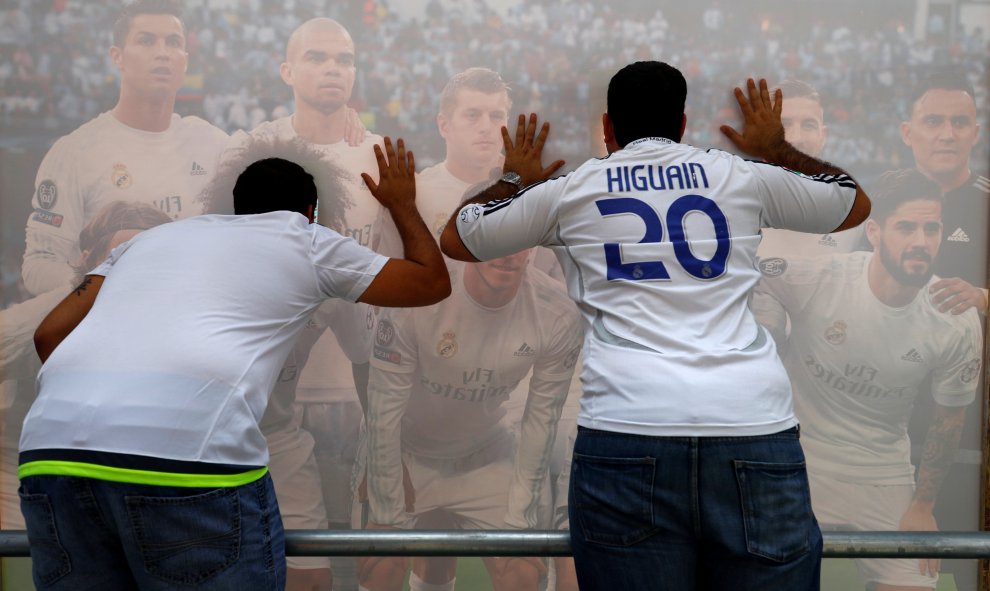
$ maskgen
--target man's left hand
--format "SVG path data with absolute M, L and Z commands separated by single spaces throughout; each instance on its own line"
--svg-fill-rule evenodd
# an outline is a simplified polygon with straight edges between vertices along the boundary
M 510 136 L 507 127 L 502 127 L 502 133 L 505 150 L 505 161 L 502 169 L 507 172 L 514 172 L 522 176 L 522 185 L 526 186 L 549 178 L 565 164 L 563 160 L 554 161 L 548 167 L 544 168 L 541 161 L 542 151 L 549 132 L 549 123 L 544 122 L 537 136 L 537 115 L 531 112 L 528 123 L 524 114 L 519 115 L 514 142 Z

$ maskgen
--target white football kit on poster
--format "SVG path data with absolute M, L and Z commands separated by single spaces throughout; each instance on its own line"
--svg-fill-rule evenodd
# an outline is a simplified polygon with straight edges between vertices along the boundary
M 76 271 L 70 266 L 79 259 L 78 239 L 81 231 L 89 220 L 108 204 L 118 200 L 145 203 L 160 209 L 174 219 L 181 219 L 202 213 L 202 204 L 196 200 L 216 172 L 219 158 L 228 140 L 223 131 L 196 117 L 183 117 L 173 114 L 168 129 L 159 133 L 139 130 L 121 123 L 111 112 L 105 112 L 56 142 L 45 157 L 37 173 L 31 213 L 26 227 L 27 243 L 22 272 L 28 291 L 39 294 L 73 279 Z

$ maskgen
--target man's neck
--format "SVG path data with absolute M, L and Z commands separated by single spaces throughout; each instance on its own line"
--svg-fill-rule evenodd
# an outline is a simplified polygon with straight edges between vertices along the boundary
M 875 251 L 868 266 L 868 283 L 871 291 L 876 298 L 887 306 L 898 308 L 905 306 L 914 300 L 921 288 L 914 286 L 906 286 L 896 281 L 884 267 L 880 259 L 880 254 Z
M 489 180 L 493 168 L 500 168 L 502 164 L 502 159 L 501 157 L 491 162 L 479 166 L 471 163 L 461 162 L 454 158 L 450 158 L 448 153 L 448 157 L 444 161 L 444 165 L 447 171 L 456 178 L 471 185 Z
M 292 116 L 291 121 L 294 130 L 299 137 L 313 144 L 334 144 L 344 139 L 345 123 L 345 111 L 346 107 L 342 107 L 331 113 L 325 113 L 317 110 L 297 100 L 297 110 Z
M 466 292 L 470 298 L 480 305 L 486 308 L 495 309 L 501 308 L 513 300 L 518 292 L 520 284 L 518 284 L 513 288 L 509 288 L 502 290 L 492 290 L 476 275 L 465 272 L 463 280 Z
M 123 124 L 136 129 L 152 132 L 159 132 L 166 131 L 169 127 L 174 109 L 175 96 L 171 96 L 161 100 L 138 99 L 122 91 L 118 102 L 111 111 L 114 117 Z

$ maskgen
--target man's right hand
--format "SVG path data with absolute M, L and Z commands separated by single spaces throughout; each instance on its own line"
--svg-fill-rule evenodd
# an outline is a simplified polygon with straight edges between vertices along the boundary
M 361 175 L 372 194 L 380 203 L 390 211 L 397 206 L 410 206 L 415 204 L 415 165 L 413 151 L 406 151 L 403 139 L 399 138 L 395 150 L 389 137 L 384 137 L 385 152 L 379 145 L 374 144 L 374 150 L 379 169 L 379 180 L 377 184 L 367 172 Z

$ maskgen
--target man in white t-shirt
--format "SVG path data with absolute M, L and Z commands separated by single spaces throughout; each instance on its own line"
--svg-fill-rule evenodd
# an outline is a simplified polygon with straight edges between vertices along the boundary
M 369 527 L 488 529 L 536 527 L 540 502 L 548 502 L 547 476 L 558 417 L 565 402 L 581 346 L 580 317 L 558 282 L 528 265 L 528 250 L 488 262 L 464 265 L 452 278 L 453 295 L 440 304 L 418 310 L 384 309 L 378 319 L 369 385 L 369 433 L 368 474 Z M 537 589 L 546 569 L 541 558 L 486 557 L 485 562 L 496 590 Z M 405 560 L 401 558 L 365 558 L 360 569 L 362 587 L 372 591 L 401 590 Z M 414 591 L 454 589 L 453 564 L 416 560 L 409 587 Z M 525 390 L 528 399 L 518 435 L 506 420 L 504 404 L 517 386 Z M 413 498 L 403 485 L 403 468 L 407 469 Z
M 914 169 L 884 174 L 875 188 L 872 214 L 866 225 L 866 234 L 875 251 L 809 258 L 782 256 L 761 260 L 763 277 L 757 289 L 783 304 L 791 321 L 790 345 L 783 360 L 794 389 L 795 411 L 802 425 L 802 443 L 807 459 L 813 507 L 823 527 L 845 530 L 937 531 L 938 527 L 933 512 L 938 491 L 951 467 L 959 443 L 967 407 L 975 398 L 981 367 L 982 331 L 979 314 L 972 308 L 960 316 L 939 312 L 929 287 L 939 280 L 932 274 L 942 238 L 942 198 L 939 186 Z M 859 559 L 856 563 L 865 582 L 876 591 L 901 591 L 936 587 L 939 560 L 891 560 Z M 935 403 L 934 419 L 928 430 L 916 481 L 907 426 L 916 397 L 927 395 L 929 387 Z
M 181 19 L 180 4 L 166 0 L 139 0 L 123 8 L 113 27 L 113 44 L 108 55 L 120 73 L 119 99 L 114 107 L 56 142 L 43 160 L 36 177 L 32 212 L 27 223 L 23 273 L 24 283 L 30 293 L 40 294 L 73 279 L 72 263 L 79 258 L 78 235 L 86 223 L 108 203 L 121 200 L 152 204 L 177 220 L 203 212 L 196 198 L 215 172 L 218 159 L 228 139 L 225 133 L 197 117 L 180 117 L 173 112 L 176 95 L 183 82 L 187 64 L 186 31 Z
M 312 223 L 317 199 L 314 178 L 297 165 L 276 158 L 249 165 L 234 187 L 235 216 L 200 216 L 148 230 L 118 248 L 45 318 L 34 337 L 43 366 L 39 376 L 39 394 L 26 419 L 20 443 L 21 508 L 28 528 L 36 584 L 51 589 L 122 588 L 168 585 L 196 588 L 283 589 L 285 584 L 284 534 L 267 465 L 268 447 L 258 425 L 273 386 L 297 336 L 320 303 L 332 297 L 384 306 L 431 305 L 451 293 L 444 260 L 414 207 L 414 162 L 399 139 L 396 151 L 385 139 L 387 157 L 376 147 L 381 184 L 364 175 L 370 189 L 394 217 L 406 251 L 406 259 L 386 258 L 333 231 Z
M 263 124 L 248 133 L 236 133 L 222 159 L 225 164 L 253 150 L 255 145 L 302 143 L 308 160 L 314 158 L 343 172 L 338 190 L 328 191 L 321 185 L 317 221 L 379 252 L 379 229 L 385 219 L 394 233 L 395 229 L 389 217 L 361 179 L 361 173 L 378 174 L 372 146 L 382 143 L 382 137 L 366 133 L 360 142 L 350 143 L 348 133 L 354 113 L 347 105 L 356 79 L 355 46 L 347 29 L 330 18 L 314 18 L 303 23 L 290 35 L 280 73 L 283 81 L 292 88 L 295 108 L 291 115 Z M 314 438 L 313 450 L 319 470 L 320 480 L 308 483 L 281 484 L 279 476 L 290 471 L 275 469 L 276 491 L 291 488 L 296 499 L 305 506 L 324 505 L 330 529 L 349 529 L 352 500 L 352 472 L 363 415 L 356 383 L 366 382 L 369 349 L 366 325 L 365 335 L 324 330 L 307 354 L 309 360 L 293 380 L 300 428 Z M 289 557 L 289 589 L 326 586 L 331 563 L 336 587 L 345 591 L 356 586 L 352 557 Z M 312 529 L 327 527 L 318 521 L 295 523 L 295 528 Z M 229 212 L 229 203 L 212 201 L 209 211 Z M 350 313 L 364 321 L 367 311 L 357 306 Z M 396 248 L 389 255 L 402 256 L 401 246 L 396 235 Z M 351 305 L 342 302 L 334 305 L 343 309 Z M 323 497 L 305 499 L 306 494 Z M 272 462 L 281 461 L 281 453 Z
M 785 141 L 780 118 L 780 92 L 771 95 L 764 80 L 734 91 L 745 121 L 742 134 L 725 125 L 721 129 L 740 150 L 769 162 L 750 162 L 723 152 L 684 145 L 686 83 L 678 70 L 661 62 L 638 62 L 621 69 L 610 81 L 603 124 L 609 157 L 590 160 L 566 176 L 547 180 L 563 163 L 543 167 L 540 157 L 550 126 L 537 130 L 536 116 L 520 117 L 514 139 L 503 129 L 506 156 L 501 180 L 465 203 L 445 229 L 440 242 L 446 255 L 465 261 L 489 260 L 539 244 L 553 249 L 562 265 L 571 297 L 578 301 L 586 321 L 579 428 L 574 450 L 569 505 L 572 547 L 581 588 L 648 588 L 661 579 L 677 589 L 819 588 L 821 535 L 810 508 L 808 486 L 787 377 L 773 343 L 748 310 L 749 294 L 759 278 L 755 255 L 762 227 L 774 226 L 810 232 L 838 231 L 859 224 L 869 212 L 869 199 L 842 170 L 801 153 Z

